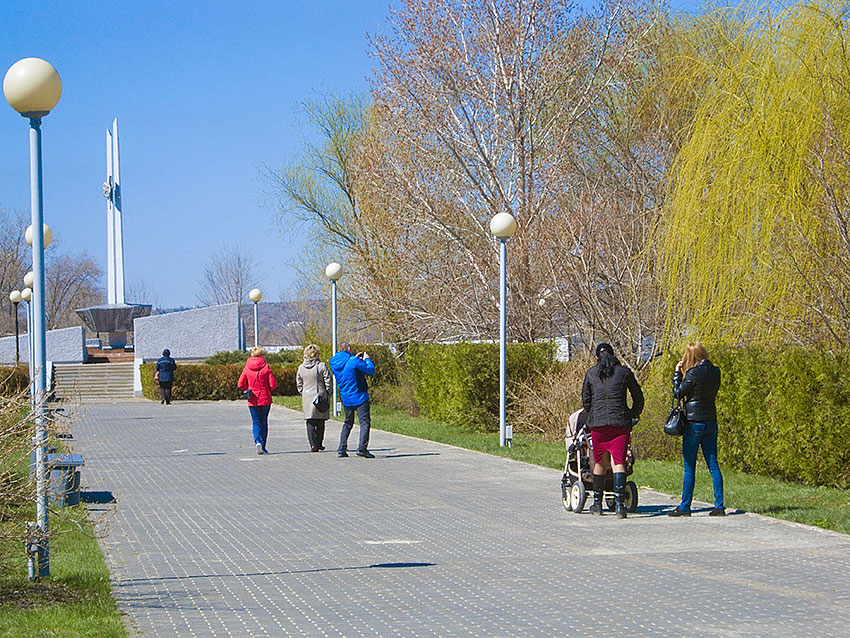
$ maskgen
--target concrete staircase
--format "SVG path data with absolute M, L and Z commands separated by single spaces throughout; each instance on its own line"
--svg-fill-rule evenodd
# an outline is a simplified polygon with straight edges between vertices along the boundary
M 82 400 L 107 400 L 126 399 L 134 397 L 133 382 L 134 363 L 102 363 L 98 364 L 80 364 L 54 365 L 54 379 L 55 395 L 57 399 L 74 400 L 78 398 Z

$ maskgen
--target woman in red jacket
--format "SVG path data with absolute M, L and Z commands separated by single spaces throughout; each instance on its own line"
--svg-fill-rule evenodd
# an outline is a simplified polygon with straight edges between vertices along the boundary
M 266 350 L 261 347 L 255 347 L 251 352 L 251 356 L 247 361 L 238 381 L 238 387 L 243 391 L 247 390 L 251 391 L 248 403 L 253 425 L 253 433 L 257 454 L 268 454 L 266 447 L 268 428 L 268 417 L 272 401 L 271 391 L 276 387 L 276 380 L 270 368 L 265 360 Z

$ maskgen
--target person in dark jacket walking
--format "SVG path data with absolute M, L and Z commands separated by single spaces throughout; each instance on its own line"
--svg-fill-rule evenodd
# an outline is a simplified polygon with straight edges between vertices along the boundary
M 615 496 L 615 511 L 618 518 L 626 518 L 624 499 L 626 480 L 625 463 L 629 439 L 634 420 L 640 415 L 644 406 L 644 395 L 632 371 L 621 364 L 615 356 L 612 346 L 606 343 L 597 345 L 596 354 L 598 363 L 586 372 L 582 388 L 582 404 L 588 415 L 587 426 L 591 431 L 594 461 L 593 476 L 594 502 L 590 509 L 593 514 L 602 515 L 606 465 L 610 465 L 613 472 Z M 627 391 L 631 395 L 632 407 L 627 404 Z
M 319 358 L 319 346 L 311 344 L 304 348 L 303 361 L 296 373 L 296 388 L 302 396 L 302 410 L 306 420 L 308 441 L 311 452 L 318 452 L 324 450 L 323 441 L 326 421 L 329 417 L 329 409 L 321 410 L 314 402 L 317 397 L 322 395 L 327 397 L 331 391 L 331 378 L 327 367 Z
M 169 349 L 164 349 L 161 356 L 156 363 L 155 372 L 155 378 L 159 383 L 161 398 L 161 404 L 171 404 L 174 373 L 177 367 L 173 358 L 171 358 Z
M 347 448 L 348 438 L 353 426 L 355 413 L 360 424 L 360 434 L 357 455 L 366 458 L 375 458 L 368 448 L 371 424 L 370 415 L 370 400 L 366 378 L 375 374 L 375 367 L 368 354 L 364 352 L 354 355 L 350 344 L 345 342 L 340 344 L 340 350 L 329 361 L 330 368 L 336 380 L 344 410 L 345 416 L 341 431 L 338 452 L 338 457 L 348 457 Z
M 266 447 L 268 432 L 268 418 L 272 401 L 271 391 L 276 387 L 276 380 L 270 368 L 265 360 L 266 350 L 261 347 L 255 347 L 251 352 L 251 356 L 247 360 L 237 384 L 239 388 L 244 391 L 250 389 L 252 393 L 248 399 L 248 404 L 253 426 L 253 436 L 257 454 L 268 454 Z
M 688 344 L 681 361 L 677 363 L 673 383 L 674 398 L 684 400 L 685 421 L 682 442 L 682 452 L 684 464 L 684 474 L 681 505 L 667 513 L 670 517 L 690 516 L 694 486 L 697 455 L 700 447 L 712 477 L 715 505 L 709 516 L 725 516 L 723 481 L 717 458 L 718 425 L 715 399 L 721 383 L 721 370 L 712 364 L 704 347 L 698 342 Z

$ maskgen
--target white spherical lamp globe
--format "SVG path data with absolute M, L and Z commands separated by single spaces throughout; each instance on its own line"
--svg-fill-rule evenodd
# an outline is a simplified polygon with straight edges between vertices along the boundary
M 31 301 L 32 297 L 32 292 L 31 288 L 27 287 L 21 291 L 22 302 L 23 301 L 30 303 L 29 302 Z
M 502 212 L 495 215 L 490 222 L 490 232 L 496 237 L 502 239 L 507 239 L 513 236 L 517 228 L 517 224 L 515 219 L 511 214 Z
M 14 304 L 18 304 L 22 301 L 22 297 L 21 292 L 17 290 L 13 290 L 10 294 L 9 297 L 10 301 Z
M 335 262 L 331 262 L 325 269 L 325 274 L 327 278 L 333 281 L 338 280 L 342 276 L 343 272 L 343 268 L 339 263 Z
M 3 84 L 4 95 L 10 106 L 23 115 L 30 117 L 41 117 L 50 112 L 58 102 L 62 93 L 62 83 L 59 75 L 53 66 L 45 60 L 38 58 L 25 58 L 13 64 L 6 73 Z
M 52 243 L 52 232 L 47 224 L 43 224 L 43 247 L 46 248 Z M 28 245 L 32 247 L 33 243 L 32 224 L 27 229 L 25 233 L 25 238 Z
M 249 293 L 249 297 L 252 302 L 257 303 L 262 299 L 262 292 L 257 288 L 253 288 Z
M 33 287 L 34 279 L 34 275 L 33 271 L 28 271 L 24 277 L 24 282 L 26 287 L 30 289 L 34 288 Z

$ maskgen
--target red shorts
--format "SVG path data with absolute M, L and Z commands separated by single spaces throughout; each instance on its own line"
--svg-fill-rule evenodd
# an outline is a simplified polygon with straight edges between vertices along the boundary
M 626 455 L 630 437 L 631 428 L 627 426 L 604 426 L 591 430 L 593 453 L 595 463 L 601 464 L 605 452 L 609 452 L 614 465 L 621 465 L 625 463 Z

